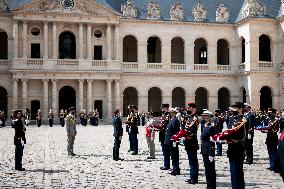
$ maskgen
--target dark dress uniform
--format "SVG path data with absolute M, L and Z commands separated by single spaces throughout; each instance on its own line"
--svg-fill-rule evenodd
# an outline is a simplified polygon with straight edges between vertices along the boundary
M 65 124 L 65 117 L 66 117 L 64 112 L 60 112 L 59 114 L 60 124 L 63 128 Z
M 284 183 L 284 130 L 283 130 L 281 135 L 280 138 L 278 149 L 279 158 L 280 162 L 280 173 L 282 177 Z
M 113 156 L 113 160 L 117 161 L 118 160 L 122 160 L 119 157 L 119 150 L 121 142 L 121 138 L 123 135 L 123 131 L 121 118 L 117 115 L 116 114 L 113 118 L 114 133 L 113 137 L 114 135 L 114 139 Z
M 159 132 L 159 142 L 161 143 L 162 153 L 163 151 L 164 163 L 163 161 L 164 165 L 165 166 L 161 167 L 162 170 L 166 170 L 170 169 L 170 151 L 168 146 L 165 146 L 165 134 L 167 127 L 168 124 L 170 120 L 170 116 L 169 112 L 163 112 L 163 114 L 161 118 L 161 128 Z
M 211 123 L 206 123 L 202 133 L 201 134 L 201 153 L 203 157 L 204 166 L 205 168 L 205 172 L 207 184 L 207 189 L 215 189 L 216 187 L 216 175 L 215 164 L 214 160 L 210 161 L 209 158 L 209 156 L 214 157 L 215 155 L 215 143 L 211 141 L 210 140 L 210 136 L 213 136 L 215 133 L 215 129 Z
M 169 153 L 172 160 L 173 171 L 170 173 L 175 176 L 180 174 L 179 161 L 179 150 L 178 145 L 174 146 L 173 141 L 171 140 L 173 136 L 174 135 L 180 131 L 180 123 L 177 117 L 173 117 L 169 122 L 167 125 L 167 128 L 165 134 L 165 140 L 164 145 L 166 152 L 167 150 L 169 151 L 165 153 Z
M 228 143 L 228 148 L 227 155 L 229 159 L 230 166 L 231 180 L 232 185 L 232 189 L 244 189 L 245 187 L 244 174 L 243 169 L 243 165 L 245 157 L 245 153 L 244 142 L 241 138 L 240 140 L 233 143 Z M 243 119 L 243 115 L 234 115 L 232 125 L 230 125 L 230 128 L 236 127 L 240 125 Z M 237 137 L 241 137 L 243 136 L 239 136 Z
M 24 146 L 24 144 L 26 144 L 25 132 L 25 128 L 21 119 L 20 118 L 16 118 L 12 121 L 14 122 L 13 127 L 15 130 L 14 140 L 15 150 L 15 169 L 20 171 L 24 170 L 22 166 L 22 161 Z
M 216 115 L 216 117 L 214 121 L 215 130 L 216 134 L 221 133 L 223 129 L 224 119 L 222 116 L 218 115 Z M 217 156 L 222 156 L 222 144 L 221 142 L 217 142 L 216 144 L 217 148 Z
M 53 121 L 54 117 L 53 113 L 49 113 L 48 115 L 49 125 L 51 127 L 53 127 Z
M 254 128 L 255 122 L 254 115 L 250 110 L 246 115 L 245 113 L 245 117 L 247 121 L 245 126 L 246 128 L 246 133 L 245 148 L 246 159 L 246 163 L 251 164 L 253 163 L 253 146 Z
M 137 136 L 139 132 L 138 131 L 138 114 L 136 111 L 133 116 L 132 122 L 130 130 L 130 143 L 132 143 L 133 152 L 132 155 L 137 155 L 138 153 L 138 138 Z
M 284 129 L 284 116 L 281 116 L 279 122 L 280 120 L 280 132 L 281 134 Z
M 187 153 L 189 162 L 190 170 L 190 177 L 187 181 L 192 184 L 198 183 L 199 164 L 198 163 L 197 152 L 199 149 L 198 141 L 197 136 L 198 126 L 199 124 L 197 116 L 194 114 L 195 115 L 190 115 L 187 121 L 188 124 L 192 123 L 195 118 L 196 120 L 193 126 L 189 129 L 187 129 L 190 134 L 190 138 L 184 140 L 185 149 Z M 183 125 L 181 129 L 185 129 Z

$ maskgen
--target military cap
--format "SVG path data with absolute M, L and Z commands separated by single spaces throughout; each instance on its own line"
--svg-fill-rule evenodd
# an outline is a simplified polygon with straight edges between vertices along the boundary
M 163 104 L 162 103 L 161 108 L 169 108 L 169 104 Z
M 187 105 L 187 107 L 196 108 L 197 108 L 197 105 L 195 103 L 191 102 L 190 101 Z
M 268 108 L 268 113 L 274 113 L 274 115 L 277 111 L 277 110 L 272 108 Z
M 236 103 L 231 106 L 231 107 L 244 108 L 244 103 L 240 102 L 234 102 Z

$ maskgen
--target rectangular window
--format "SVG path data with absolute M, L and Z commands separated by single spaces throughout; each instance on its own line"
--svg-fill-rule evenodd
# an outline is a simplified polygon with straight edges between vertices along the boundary
M 40 44 L 36 43 L 37 44 L 31 44 L 31 58 L 39 59 L 40 57 Z
M 102 46 L 94 46 L 94 60 L 102 60 Z

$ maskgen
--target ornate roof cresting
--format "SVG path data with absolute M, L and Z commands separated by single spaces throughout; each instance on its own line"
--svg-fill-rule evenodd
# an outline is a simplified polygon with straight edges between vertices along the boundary
M 0 12 L 6 12 L 8 9 L 8 0 L 0 0 Z
M 133 0 L 127 0 L 127 2 L 123 4 L 121 4 L 121 12 L 122 12 L 124 17 L 129 17 L 136 18 L 137 16 L 137 9 L 133 2 L 131 1 Z
M 171 6 L 170 13 L 170 19 L 175 21 L 179 21 L 184 19 L 184 10 L 182 5 L 177 1 L 176 3 Z
M 257 0 L 246 0 L 246 3 L 242 11 L 242 16 L 243 18 L 256 16 L 265 16 L 266 14 L 266 7 L 258 2 Z
M 219 5 L 219 6 L 216 11 L 216 22 L 218 22 L 222 23 L 227 22 L 229 21 L 230 13 L 228 8 L 226 7 L 225 6 L 223 2 Z
M 160 7 L 157 1 L 155 0 L 150 0 L 152 1 L 148 3 L 147 12 L 147 18 L 150 19 L 160 19 L 161 17 Z
M 203 5 L 199 3 L 197 5 L 193 7 L 192 12 L 192 14 L 195 22 L 196 21 L 201 22 L 207 19 L 207 10 L 204 5 Z

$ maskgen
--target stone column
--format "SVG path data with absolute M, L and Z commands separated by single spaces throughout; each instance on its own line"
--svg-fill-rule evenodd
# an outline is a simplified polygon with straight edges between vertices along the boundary
M 27 85 L 28 80 L 26 79 L 22 79 L 22 110 L 25 110 L 26 109 L 28 104 L 27 103 L 27 99 L 28 101 L 27 96 L 28 96 L 27 91 L 28 90 Z
M 111 83 L 112 85 L 112 80 L 106 80 L 107 84 L 107 119 L 111 119 L 112 117 L 112 88 Z
M 217 70 L 217 45 L 212 42 L 209 42 L 208 46 L 207 59 L 207 63 L 209 67 L 209 70 Z
M 93 80 L 89 79 L 88 81 L 87 79 L 87 85 L 88 83 L 87 88 L 87 109 L 88 111 L 92 109 L 93 109 L 92 103 L 92 99 L 93 93 L 92 95 L 93 89 Z
M 87 29 L 87 58 L 88 60 L 92 60 L 92 25 L 90 24 L 88 24 Z
M 48 40 L 48 22 L 44 22 L 44 48 L 43 59 L 48 59 L 48 45 L 49 41 Z
M 57 84 L 58 80 L 54 79 L 52 79 L 52 108 L 54 115 L 58 115 L 58 101 L 57 88 Z
M 142 70 L 145 70 L 147 67 L 147 60 L 148 62 L 147 58 L 148 60 L 147 55 L 147 42 L 141 41 L 140 43 L 138 39 L 138 56 L 137 54 L 138 58 L 137 56 L 138 60 L 138 68 Z
M 106 59 L 108 60 L 112 60 L 112 47 L 111 43 L 112 39 L 112 33 L 111 29 L 112 31 L 112 27 L 109 23 L 107 26 L 106 37 L 106 41 L 107 53 L 107 57 Z
M 47 120 L 48 114 L 48 84 L 49 80 L 48 79 L 44 79 L 42 80 L 43 82 L 43 105 L 42 109 L 43 115 L 43 120 Z
M 84 80 L 82 79 L 80 79 L 78 80 L 79 84 L 79 108 L 80 110 L 84 108 L 83 101 L 84 99 L 83 98 L 84 84 Z
M 115 36 L 115 42 L 114 40 L 115 46 L 114 44 L 115 52 L 115 58 L 113 59 L 117 60 L 120 60 L 120 56 L 119 58 L 120 52 L 119 54 L 120 50 L 120 47 L 119 49 L 120 45 L 119 30 L 119 25 L 115 25 L 115 32 L 114 30 Z
M 119 80 L 115 80 L 115 95 L 116 93 L 115 97 L 116 95 L 116 100 L 115 105 L 116 103 L 115 107 L 116 109 L 120 109 L 120 81 Z
M 186 67 L 187 70 L 193 70 L 194 68 L 194 42 L 190 41 L 192 40 L 190 38 L 189 41 L 185 40 L 184 55 Z
M 211 95 L 213 96 L 209 96 L 208 101 L 208 109 L 212 111 L 216 110 L 217 108 L 218 110 L 218 96 L 214 95 L 215 96 Z
M 57 33 L 57 25 L 54 21 L 53 26 L 53 59 L 58 59 L 58 48 Z
M 142 111 L 146 112 L 150 111 L 148 109 L 148 95 L 146 94 L 142 94 L 138 96 L 138 109 Z
M 16 21 L 18 20 L 14 21 L 13 31 L 14 45 L 13 52 L 14 50 L 14 58 L 18 58 L 18 21 Z
M 13 79 L 13 110 L 14 110 L 18 109 L 18 79 Z
M 23 49 L 23 58 L 27 58 L 27 35 L 28 31 L 26 30 L 28 30 L 27 26 L 27 22 L 25 20 L 23 23 L 23 31 L 22 35 L 23 39 L 23 47 L 22 45 Z
M 83 25 L 81 22 L 79 25 L 79 59 L 83 59 L 83 47 L 84 49 L 83 44 Z
M 163 66 L 163 70 L 171 70 L 171 43 L 170 39 L 164 39 L 161 44 L 162 45 L 161 50 L 161 62 Z

